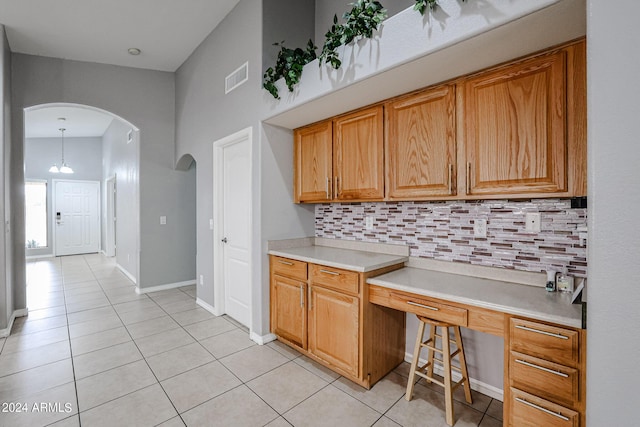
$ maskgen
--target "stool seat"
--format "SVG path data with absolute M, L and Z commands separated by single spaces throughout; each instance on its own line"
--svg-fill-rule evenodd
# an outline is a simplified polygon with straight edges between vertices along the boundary
M 453 391 L 463 384 L 465 394 L 465 398 L 468 403 L 472 403 L 472 400 L 462 339 L 459 326 L 418 315 L 419 325 L 405 398 L 410 401 L 412 397 L 416 376 L 424 378 L 428 383 L 432 382 L 444 388 L 445 392 L 446 421 L 448 425 L 453 426 L 454 422 L 453 401 Z M 444 370 L 443 381 L 434 378 L 433 374 L 435 361 L 442 365 Z M 419 366 L 420 353 L 424 347 L 428 350 L 427 362 L 423 365 Z M 461 373 L 461 379 L 455 383 L 452 379 L 452 369 Z M 429 338 L 423 342 L 426 325 L 430 325 Z M 452 361 L 454 357 L 458 357 L 460 367 L 453 365 Z M 452 339 L 449 331 L 452 327 L 454 334 L 454 339 Z M 455 345 L 455 350 L 451 352 L 451 344 Z M 439 354 L 442 358 L 436 358 L 435 353 Z M 437 345 L 438 338 L 441 345 Z M 438 334 L 437 328 L 442 331 Z

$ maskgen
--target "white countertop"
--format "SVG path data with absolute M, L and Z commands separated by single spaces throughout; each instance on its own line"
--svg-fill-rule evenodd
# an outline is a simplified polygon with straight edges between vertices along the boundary
M 582 304 L 570 304 L 571 294 L 566 294 L 555 292 L 546 292 L 544 287 L 531 286 L 442 272 L 409 267 L 368 279 L 367 283 L 393 289 L 488 309 L 578 328 L 582 328 Z
M 307 246 L 273 250 L 269 250 L 268 254 L 284 257 L 300 261 L 312 263 L 359 272 L 366 272 L 405 262 L 409 259 L 407 256 L 395 255 L 346 249 L 324 246 L 314 246 Z

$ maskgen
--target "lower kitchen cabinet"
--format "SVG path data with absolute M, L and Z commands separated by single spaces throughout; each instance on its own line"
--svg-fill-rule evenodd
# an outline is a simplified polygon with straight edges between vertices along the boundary
M 401 268 L 403 263 L 364 273 L 351 271 L 270 255 L 271 275 L 271 332 L 277 336 L 278 340 L 292 347 L 316 361 L 368 389 L 404 360 L 405 335 L 397 332 L 404 330 L 405 316 L 403 312 L 369 303 L 368 286 L 364 286 L 367 278 Z
M 567 426 L 576 427 L 585 425 L 585 356 L 586 352 L 585 333 L 584 329 L 571 329 L 561 326 L 513 317 L 509 321 L 509 334 L 508 343 L 505 347 L 505 415 L 509 426 Z
M 337 367 L 355 376 L 358 374 L 359 322 L 359 298 L 313 285 L 310 292 L 309 317 L 309 333 L 308 348 L 311 353 Z
M 272 317 L 273 333 L 286 339 L 298 346 L 306 349 L 307 345 L 307 326 L 306 303 L 306 292 L 307 286 L 305 282 L 277 275 L 272 275 L 271 281 L 272 299 Z

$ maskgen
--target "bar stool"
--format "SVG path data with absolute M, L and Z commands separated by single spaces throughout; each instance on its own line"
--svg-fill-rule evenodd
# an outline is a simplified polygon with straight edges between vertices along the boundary
M 462 339 L 459 326 L 454 325 L 417 315 L 420 322 L 409 376 L 405 398 L 410 401 L 412 397 L 415 379 L 416 375 L 426 379 L 428 383 L 432 382 L 444 388 L 445 392 L 446 421 L 449 426 L 453 426 L 454 422 L 453 403 L 453 391 L 463 384 L 467 403 L 472 403 L 471 395 Z M 444 379 L 442 383 L 433 377 L 434 359 L 444 366 Z M 428 355 L 427 362 L 423 366 L 419 366 L 420 353 L 423 347 L 428 349 Z M 454 383 L 451 376 L 452 369 L 461 373 L 463 379 Z M 430 325 L 430 338 L 423 342 L 426 323 Z M 452 365 L 451 360 L 458 355 L 460 367 Z M 455 339 L 450 338 L 449 328 L 453 328 Z M 436 338 L 441 340 L 441 349 L 437 345 Z M 451 343 L 455 344 L 456 350 L 451 352 Z M 436 352 L 441 355 L 442 359 L 433 356 Z M 441 328 L 441 334 L 437 334 L 437 328 Z

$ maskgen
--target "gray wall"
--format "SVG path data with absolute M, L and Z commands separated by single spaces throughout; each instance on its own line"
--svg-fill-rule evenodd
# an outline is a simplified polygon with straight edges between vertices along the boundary
M 61 147 L 61 138 L 29 138 L 25 140 L 24 162 L 25 166 L 25 180 L 47 180 L 47 205 L 48 217 L 47 232 L 48 248 L 26 249 L 26 256 L 32 256 L 53 255 L 53 236 L 54 219 L 53 206 L 53 179 L 102 181 L 102 137 L 82 138 L 65 138 L 65 161 L 75 170 L 73 175 L 54 174 L 47 171 L 53 163 L 60 165 Z
M 280 49 L 277 45 L 273 47 L 273 43 L 284 41 L 287 48 L 305 47 L 309 39 L 314 39 L 315 0 L 263 0 L 263 15 L 262 19 L 263 27 L 262 42 L 263 46 L 262 71 L 274 66 Z
M 9 46 L 6 38 L 4 26 L 0 24 L 0 152 L 0 218 L 2 222 L 0 229 L 0 330 L 7 329 L 15 307 L 24 308 L 24 294 L 21 302 L 17 296 L 14 287 L 12 257 L 11 208 L 11 156 L 10 129 L 11 125 L 10 118 L 10 72 L 11 60 Z
M 198 285 L 198 298 L 210 305 L 214 305 L 213 284 L 213 234 L 209 227 L 209 219 L 213 218 L 213 142 L 228 135 L 250 126 L 254 128 L 253 155 L 254 166 L 259 161 L 256 129 L 259 123 L 259 103 L 255 101 L 261 98 L 261 2 L 257 0 L 242 0 L 203 42 L 176 72 L 176 160 L 189 153 L 197 163 L 196 173 L 197 199 L 196 223 L 197 241 L 197 275 L 203 275 L 204 285 Z M 247 60 L 249 64 L 249 80 L 228 94 L 224 95 L 224 78 Z M 257 167 L 251 174 L 257 180 Z M 228 48 L 233 39 L 233 49 Z
M 193 255 L 191 235 L 166 233 L 167 230 L 192 221 L 192 212 L 185 212 L 179 203 L 181 195 L 190 184 L 185 173 L 174 171 L 174 125 L 175 121 L 174 74 L 163 72 L 18 54 L 13 54 L 12 104 L 13 108 L 12 139 L 15 152 L 13 165 L 19 170 L 15 178 L 22 181 L 23 143 L 23 109 L 35 105 L 59 102 L 75 103 L 97 107 L 123 118 L 140 129 L 140 223 L 139 286 L 146 287 L 193 280 L 195 275 L 187 259 Z M 14 212 L 14 230 L 24 230 L 24 212 Z M 159 215 L 166 215 L 169 221 L 163 230 L 159 223 Z M 24 271 L 24 263 L 15 245 L 18 266 Z M 23 196 L 19 194 L 12 207 L 23 205 Z M 17 284 L 24 284 L 24 277 L 16 278 Z
M 139 184 L 139 138 L 134 138 L 128 143 L 128 132 L 132 130 L 131 126 L 120 120 L 114 119 L 102 137 L 102 163 L 101 170 L 104 181 L 115 176 L 117 192 L 116 199 L 116 216 L 117 220 L 116 233 L 116 261 L 118 265 L 137 279 L 138 275 L 138 268 L 136 256 L 138 244 Z M 103 224 L 106 224 L 106 191 L 103 185 L 102 199 L 103 213 Z M 106 240 L 102 240 L 103 246 Z
M 640 380 L 640 366 L 634 361 L 640 351 L 637 327 L 640 323 L 640 287 L 637 282 L 640 272 L 640 228 L 637 223 L 640 209 L 640 149 L 638 143 L 638 126 L 640 90 L 640 52 L 637 47 L 640 30 L 637 24 L 637 17 L 640 13 L 640 2 L 629 0 L 619 1 L 614 8 L 609 0 L 589 0 L 588 5 L 587 39 L 588 69 L 588 151 L 589 243 L 588 263 L 589 267 L 587 332 L 588 338 L 587 367 L 587 418 L 589 426 L 609 426 L 634 425 L 637 421 L 637 385 Z
M 342 15 L 351 9 L 350 3 L 354 2 L 351 0 L 316 0 L 315 9 L 315 43 L 321 48 L 324 43 L 326 33 L 330 28 L 333 23 L 334 14 L 338 16 L 339 22 L 343 22 Z M 412 0 L 381 0 L 381 4 L 387 10 L 388 18 L 407 8 L 412 6 L 416 3 Z
M 189 153 L 197 161 L 197 272 L 204 277 L 204 285 L 198 285 L 198 298 L 215 307 L 213 283 L 213 247 L 212 232 L 209 228 L 209 219 L 213 217 L 213 142 L 249 126 L 253 127 L 253 163 L 251 172 L 254 191 L 252 202 L 253 216 L 252 233 L 254 240 L 252 251 L 253 264 L 252 277 L 252 311 L 251 332 L 258 335 L 266 335 L 269 330 L 269 286 L 266 247 L 268 239 L 313 235 L 313 210 L 292 205 L 292 131 L 271 127 L 262 128 L 260 123 L 262 104 L 268 95 L 261 89 L 262 15 L 260 0 L 241 0 L 237 6 L 195 51 L 176 73 L 176 124 L 177 134 L 176 160 Z M 249 81 L 228 94 L 224 95 L 224 77 L 247 60 L 249 61 Z M 229 40 L 234 40 L 234 49 L 229 49 Z

